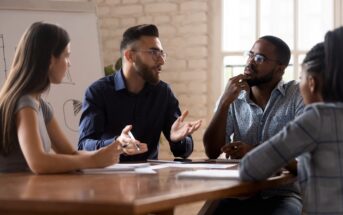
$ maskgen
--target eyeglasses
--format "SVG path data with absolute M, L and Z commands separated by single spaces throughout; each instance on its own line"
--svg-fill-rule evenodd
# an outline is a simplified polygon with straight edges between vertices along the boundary
M 155 49 L 151 49 L 147 50 L 131 50 L 135 52 L 140 52 L 147 53 L 153 57 L 151 58 L 155 61 L 158 61 L 160 57 L 161 57 L 165 62 L 167 55 L 163 50 Z
M 250 60 L 252 59 L 258 64 L 262 64 L 264 62 L 269 60 L 270 61 L 274 61 L 280 63 L 279 60 L 271 59 L 263 55 L 258 53 L 254 53 L 250 51 L 248 52 L 246 52 L 245 55 L 249 61 Z

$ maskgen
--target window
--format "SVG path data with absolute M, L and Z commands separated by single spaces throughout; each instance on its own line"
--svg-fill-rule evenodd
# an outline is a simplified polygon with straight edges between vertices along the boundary
M 288 66 L 284 75 L 284 80 L 289 80 L 298 79 L 300 69 L 300 65 L 307 51 L 318 42 L 323 41 L 325 33 L 334 27 L 334 0 L 233 0 L 221 0 L 222 17 L 221 24 L 221 65 L 223 65 L 222 90 L 226 85 L 228 78 L 234 76 L 243 72 L 245 63 L 244 52 L 250 50 L 254 42 L 260 37 L 266 35 L 272 35 L 282 38 L 289 46 L 292 53 L 290 65 Z

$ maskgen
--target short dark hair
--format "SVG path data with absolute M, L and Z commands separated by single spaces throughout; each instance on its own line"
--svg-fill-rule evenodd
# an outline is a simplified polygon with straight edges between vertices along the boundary
M 259 38 L 267 41 L 274 45 L 276 48 L 276 50 L 277 58 L 280 63 L 280 64 L 288 66 L 287 65 L 289 64 L 291 52 L 289 46 L 281 39 L 277 37 L 269 35 L 264 36 Z
M 305 65 L 306 65 L 307 71 L 309 73 L 318 75 L 323 78 L 325 67 L 325 55 L 324 46 L 323 42 L 317 44 L 308 51 L 304 59 L 302 64 Z
M 324 75 L 324 85 L 323 98 L 325 102 L 336 102 L 338 101 L 343 102 L 343 65 L 342 61 L 343 51 L 343 26 L 332 31 L 328 31 L 325 36 L 324 44 L 325 56 L 325 61 L 326 67 Z
M 120 46 L 120 51 L 123 51 L 127 46 L 140 39 L 140 37 L 144 36 L 148 36 L 159 37 L 159 33 L 158 29 L 155 25 L 151 24 L 141 24 L 143 25 L 139 25 L 131 27 L 128 29 L 123 33 L 123 37 Z

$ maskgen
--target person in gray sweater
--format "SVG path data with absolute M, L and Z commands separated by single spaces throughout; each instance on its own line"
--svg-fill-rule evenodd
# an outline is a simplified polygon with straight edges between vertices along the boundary
M 304 210 L 305 214 L 343 214 L 343 159 L 342 155 L 343 149 L 343 89 L 342 85 L 343 81 L 343 26 L 326 34 L 324 42 L 316 45 L 308 52 L 303 62 L 302 67 L 300 90 L 305 102 L 307 105 L 302 115 L 287 125 L 282 131 L 248 153 L 241 162 L 240 167 L 240 176 L 243 181 L 256 181 L 263 180 L 271 176 L 281 168 L 285 166 L 292 172 L 298 175 L 298 180 L 301 186 L 303 196 Z M 297 164 L 291 161 L 297 158 Z

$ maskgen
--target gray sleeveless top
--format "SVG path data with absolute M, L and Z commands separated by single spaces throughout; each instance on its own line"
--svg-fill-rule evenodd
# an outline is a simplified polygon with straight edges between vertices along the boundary
M 26 107 L 30 107 L 36 111 L 38 115 L 38 119 L 40 136 L 45 152 L 49 152 L 51 148 L 51 142 L 47 132 L 46 124 L 52 119 L 52 110 L 50 106 L 44 101 L 40 98 L 40 105 L 37 104 L 34 99 L 30 96 L 27 95 L 20 98 L 17 103 L 15 113 L 22 109 Z M 8 155 L 4 156 L 0 154 L 0 172 L 9 172 L 28 171 L 30 170 L 24 157 L 20 147 L 17 143 L 17 145 Z

